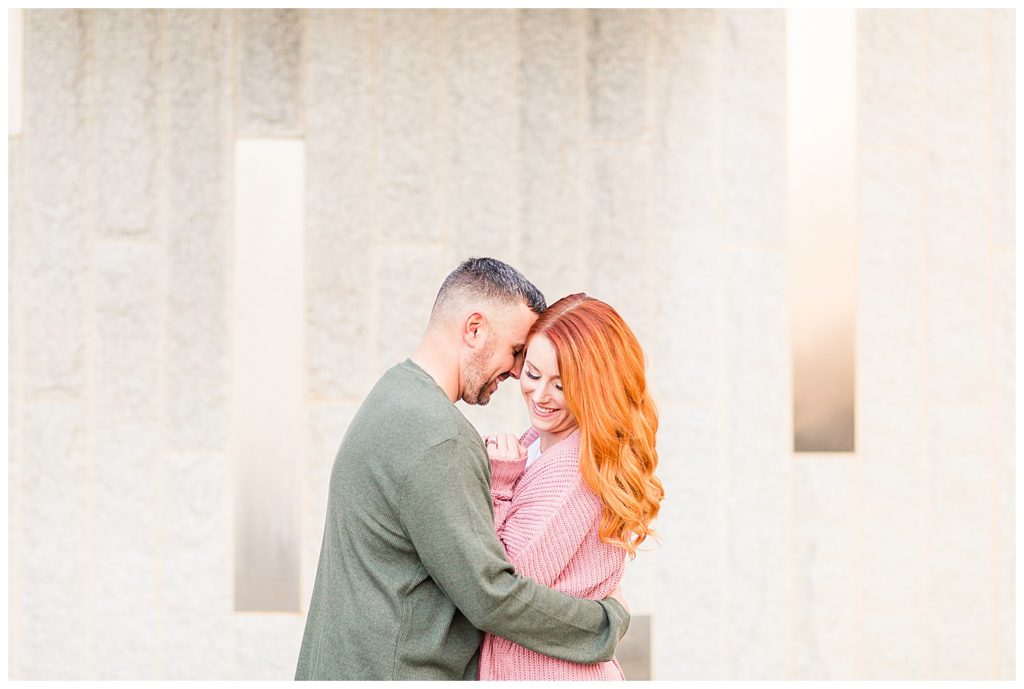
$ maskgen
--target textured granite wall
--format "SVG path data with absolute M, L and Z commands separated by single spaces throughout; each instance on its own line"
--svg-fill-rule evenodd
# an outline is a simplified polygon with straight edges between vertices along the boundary
M 770 10 L 301 11 L 26 10 L 23 18 L 23 119 L 9 138 L 10 439 L 9 444 L 9 654 L 11 678 L 291 678 L 305 615 L 233 612 L 233 465 L 229 444 L 231 327 L 232 203 L 233 144 L 241 137 L 300 137 L 306 141 L 307 420 L 303 510 L 303 600 L 308 600 L 320 545 L 330 464 L 347 423 L 377 376 L 415 346 L 438 284 L 461 257 L 490 253 L 523 268 L 550 300 L 582 289 L 618 307 L 644 343 L 661 416 L 659 472 L 667 489 L 659 545 L 628 565 L 624 587 L 635 612 L 650 615 L 654 679 L 1006 679 L 1014 676 L 1014 11 L 858 11 L 859 320 L 857 333 L 858 453 L 793 457 L 786 261 L 786 14 Z M 520 431 L 527 419 L 513 381 L 485 408 L 464 408 L 482 431 Z

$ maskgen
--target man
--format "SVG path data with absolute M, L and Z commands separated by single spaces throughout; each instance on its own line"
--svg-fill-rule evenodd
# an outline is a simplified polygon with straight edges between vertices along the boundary
M 629 614 L 617 598 L 595 601 L 572 598 L 515 574 L 495 533 L 489 489 L 490 467 L 482 438 L 453 403 L 486 404 L 502 380 L 520 375 L 527 331 L 545 306 L 542 294 L 514 268 L 492 258 L 468 259 L 446 278 L 435 300 L 427 330 L 412 357 L 385 372 L 351 421 L 340 447 L 331 474 L 324 538 L 295 679 L 475 679 L 482 629 L 539 652 L 574 662 L 608 661 L 629 623 Z

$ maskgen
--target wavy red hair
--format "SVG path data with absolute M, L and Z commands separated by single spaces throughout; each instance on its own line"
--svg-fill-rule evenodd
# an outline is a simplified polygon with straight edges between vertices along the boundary
M 527 339 L 540 333 L 549 339 L 555 350 L 567 408 L 580 428 L 580 471 L 586 483 L 601 498 L 604 508 L 599 533 L 602 540 L 627 551 L 631 558 L 635 557 L 637 546 L 654 533 L 651 523 L 657 515 L 664 492 L 661 482 L 654 474 L 657 465 L 656 436 L 658 416 L 646 382 L 644 353 L 635 335 L 615 309 L 600 300 L 578 293 L 560 299 L 545 310 L 533 325 Z

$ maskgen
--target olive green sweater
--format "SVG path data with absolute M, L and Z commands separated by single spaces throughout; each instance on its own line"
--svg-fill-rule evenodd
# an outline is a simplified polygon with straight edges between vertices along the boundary
M 598 601 L 573 598 L 518 575 L 506 559 L 494 529 L 489 488 L 490 466 L 480 435 L 424 370 L 408 359 L 385 372 L 354 417 L 342 441 L 331 474 L 325 531 L 295 679 L 475 679 L 482 629 L 542 653 L 570 661 L 589 663 L 609 660 L 628 626 L 629 614 L 613 599 Z

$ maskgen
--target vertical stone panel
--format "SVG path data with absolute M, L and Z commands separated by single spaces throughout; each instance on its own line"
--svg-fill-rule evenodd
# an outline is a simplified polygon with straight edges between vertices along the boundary
M 90 230 L 89 179 L 93 150 L 89 143 L 90 76 L 92 72 L 90 52 L 93 34 L 87 11 L 26 10 L 25 17 L 25 75 L 23 147 L 23 239 L 22 255 L 24 336 L 26 344 L 23 361 L 25 394 L 78 398 L 84 393 L 85 363 L 88 239 Z
M 991 414 L 988 405 L 932 405 L 928 431 L 933 480 L 931 514 L 934 537 L 930 542 L 929 563 L 933 578 L 930 606 L 932 611 L 932 669 L 935 679 L 993 679 L 994 629 L 993 588 L 994 562 L 992 508 L 993 496 Z
M 1015 392 L 1015 256 L 1009 253 L 1000 253 L 995 255 L 995 402 L 994 406 L 995 464 L 995 553 L 996 649 L 995 678 L 1010 679 L 1015 675 L 1016 543 Z
M 373 385 L 374 349 L 365 345 L 374 340 L 372 304 L 375 287 L 373 265 L 366 255 L 376 236 L 378 168 L 377 13 L 370 11 L 336 10 L 311 10 L 309 16 L 308 61 L 306 233 L 308 373 L 310 394 L 316 398 L 360 397 Z
M 649 206 L 650 152 L 647 146 L 615 146 L 594 147 L 590 152 L 587 260 L 588 270 L 587 290 L 590 295 L 607 302 L 617 310 L 637 336 L 645 351 L 650 349 L 654 342 L 652 302 L 655 284 L 650 266 L 654 249 L 648 220 Z
M 784 10 L 733 10 L 724 12 L 722 83 L 722 156 L 724 233 L 728 243 L 747 245 L 755 244 L 782 245 L 786 236 L 786 35 Z
M 655 145 L 653 149 L 653 178 L 652 238 L 655 248 L 656 296 L 658 315 L 657 339 L 648 348 L 654 374 L 650 379 L 660 399 L 708 402 L 717 399 L 721 342 L 719 283 L 719 257 L 721 243 L 719 161 L 720 92 L 717 71 L 720 43 L 716 10 L 659 10 L 654 18 L 654 101 Z
M 227 393 L 228 381 L 227 278 L 230 264 L 228 254 L 231 189 L 231 19 L 226 11 L 166 10 L 167 57 L 165 89 L 166 115 L 166 165 L 167 307 L 168 311 L 165 389 L 167 409 L 167 444 L 173 450 L 225 449 L 228 435 Z
M 859 579 L 857 526 L 859 519 L 858 494 L 858 457 L 825 456 L 797 457 L 794 463 L 794 545 L 796 660 L 795 677 L 801 679 L 851 680 L 857 677 L 859 666 L 857 642 L 857 618 Z
M 925 145 L 927 129 L 923 124 L 927 94 L 926 87 L 926 12 L 922 10 L 884 10 L 857 10 L 858 143 L 863 148 L 885 147 L 890 148 L 918 147 Z
M 928 98 L 927 133 L 932 159 L 937 162 L 957 162 L 983 160 L 987 157 L 989 125 L 991 71 L 988 53 L 988 11 L 971 9 L 967 10 L 929 10 L 927 16 L 927 55 L 928 65 L 927 78 Z
M 491 256 L 508 261 L 513 261 L 517 230 L 518 170 L 517 72 L 519 52 L 516 10 L 448 10 L 449 32 L 448 105 L 451 137 L 449 194 L 450 226 L 448 249 L 449 262 L 455 263 L 470 256 Z
M 403 361 L 411 355 L 418 344 L 428 322 L 431 309 L 438 290 L 445 277 L 455 266 L 445 265 L 442 249 L 431 247 L 401 247 L 381 249 L 376 267 L 380 288 L 378 321 L 380 325 L 377 343 L 378 360 L 374 379 L 392 366 Z
M 300 614 L 268 614 L 247 613 L 235 615 L 234 621 L 235 653 L 235 680 L 290 681 L 294 678 L 304 628 L 305 616 Z
M 301 610 L 308 611 L 319 560 L 325 525 L 329 492 L 330 476 L 341 441 L 358 408 L 356 404 L 331 405 L 309 405 L 307 454 L 304 476 L 303 550 Z
M 237 24 L 238 93 L 237 104 L 237 132 L 239 137 L 265 137 L 298 136 L 303 133 L 302 95 L 303 87 L 303 10 L 291 9 L 255 10 L 236 10 Z
M 443 11 L 424 10 L 384 11 L 380 11 L 380 140 L 381 187 L 380 192 L 380 237 L 387 242 L 440 240 L 446 236 L 444 192 L 448 172 L 445 165 L 446 122 L 444 117 L 447 29 Z
M 791 610 L 788 601 L 790 581 L 790 504 L 791 410 L 785 260 L 785 253 L 743 249 L 726 252 L 724 273 L 726 336 L 724 345 L 726 458 L 729 475 L 726 500 L 727 526 L 726 584 L 731 594 L 725 623 L 727 627 L 727 679 L 781 679 L 789 676 Z
M 19 524 L 21 490 L 21 463 L 19 434 L 21 413 L 20 354 L 22 323 L 20 312 L 21 279 L 18 272 L 22 241 L 19 237 L 20 221 L 18 196 L 20 188 L 20 140 L 9 136 L 8 143 L 8 303 L 9 312 L 7 351 L 8 399 L 7 440 L 8 454 L 8 490 L 7 494 L 9 579 L 8 584 L 8 667 L 12 669 L 18 667 L 15 649 L 19 615 L 17 599 L 19 584 L 20 533 Z
M 93 651 L 96 675 L 105 679 L 134 679 L 159 677 L 162 640 L 158 609 L 160 489 L 161 408 L 159 391 L 161 247 L 151 243 L 101 242 L 96 249 L 96 340 L 93 474 L 95 491 L 92 572 L 94 583 L 94 615 Z
M 618 140 L 637 140 L 647 137 L 647 91 L 648 10 L 594 9 L 587 11 L 587 92 L 589 107 L 589 135 L 591 139 Z
M 723 553 L 724 536 L 722 430 L 722 410 L 718 407 L 663 405 L 660 410 L 658 441 L 659 464 L 656 472 L 663 484 L 665 496 L 655 527 L 659 535 L 659 564 L 654 593 L 659 604 L 652 617 L 654 679 L 693 680 L 723 679 L 725 667 L 722 646 L 726 608 Z
M 582 219 L 583 203 L 582 161 L 583 115 L 582 89 L 583 11 L 522 9 L 519 14 L 519 124 L 521 237 L 518 242 L 517 266 L 544 294 L 549 303 L 580 290 L 583 283 Z
M 1013 249 L 1015 245 L 1015 82 L 1015 15 L 1013 10 L 991 10 L 990 28 L 992 83 L 991 139 L 993 172 L 994 235 L 996 244 L 1002 248 Z
M 96 10 L 94 14 L 96 25 L 95 43 L 97 82 L 96 118 L 97 126 L 97 227 L 100 235 L 113 236 L 135 235 L 154 236 L 159 230 L 156 226 L 159 145 L 159 120 L 158 99 L 161 61 L 159 16 L 157 10 Z
M 23 406 L 24 459 L 19 482 L 9 487 L 21 496 L 20 522 L 15 522 L 21 531 L 12 540 L 25 544 L 9 564 L 19 587 L 11 592 L 19 614 L 9 674 L 11 679 L 25 680 L 36 679 L 56 680 L 85 679 L 90 673 L 88 644 L 90 636 L 89 544 L 88 415 L 83 406 L 75 404 L 31 404 Z
M 862 637 L 864 646 L 863 657 L 863 680 L 928 680 L 928 630 L 923 627 L 919 610 L 915 609 L 889 611 L 869 612 L 865 613 Z
M 164 677 L 175 680 L 200 680 L 231 679 L 232 589 L 231 555 L 232 529 L 232 485 L 228 460 L 223 454 L 171 454 L 165 456 L 161 470 L 165 510 L 161 525 L 163 568 L 161 593 L 166 639 Z

